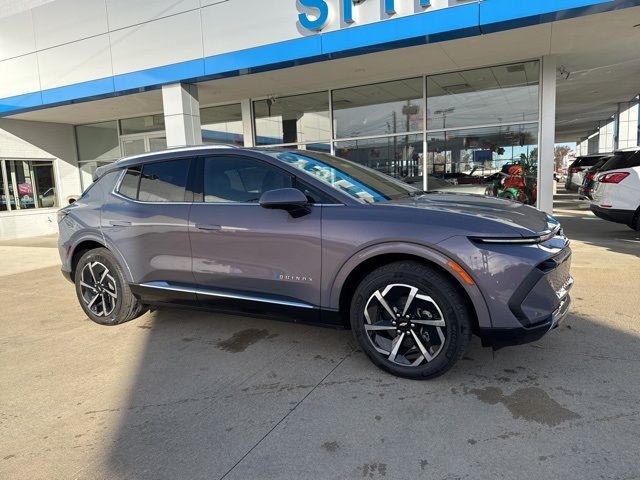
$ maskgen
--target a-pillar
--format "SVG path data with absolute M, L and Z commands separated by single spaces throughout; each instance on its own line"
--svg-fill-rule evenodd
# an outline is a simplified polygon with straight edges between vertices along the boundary
M 167 147 L 177 147 L 202 144 L 202 139 L 200 115 L 200 107 L 198 97 L 198 91 L 196 85 L 177 83 L 162 86 L 162 91 L 164 115 L 167 143 Z

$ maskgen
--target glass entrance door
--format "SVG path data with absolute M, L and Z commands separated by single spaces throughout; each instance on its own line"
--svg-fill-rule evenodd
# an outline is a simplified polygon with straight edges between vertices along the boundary
M 121 145 L 123 157 L 140 154 L 148 152 L 154 152 L 163 150 L 167 148 L 166 137 L 164 133 L 155 133 L 157 134 L 134 135 L 121 136 Z

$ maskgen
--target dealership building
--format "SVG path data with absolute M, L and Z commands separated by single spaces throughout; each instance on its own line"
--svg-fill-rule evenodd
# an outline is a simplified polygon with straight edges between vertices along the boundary
M 553 207 L 554 144 L 576 141 L 578 154 L 610 151 L 639 145 L 640 43 L 640 0 L 85 0 L 28 0 L 0 3 L 0 21 L 0 241 L 56 232 L 56 210 L 78 196 L 91 182 L 96 168 L 125 156 L 185 145 L 220 143 L 262 148 L 286 147 L 332 153 L 389 174 L 423 188 L 490 194 L 490 176 L 518 163 L 523 177 L 523 199 L 549 212 Z

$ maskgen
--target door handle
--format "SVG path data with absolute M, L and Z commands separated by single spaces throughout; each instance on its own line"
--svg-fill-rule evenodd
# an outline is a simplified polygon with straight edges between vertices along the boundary
M 198 230 L 209 231 L 221 231 L 221 227 L 220 225 L 202 224 L 196 224 L 195 226 Z
M 133 224 L 131 222 L 127 221 L 111 221 L 108 223 L 112 226 L 121 227 L 125 227 L 130 226 Z

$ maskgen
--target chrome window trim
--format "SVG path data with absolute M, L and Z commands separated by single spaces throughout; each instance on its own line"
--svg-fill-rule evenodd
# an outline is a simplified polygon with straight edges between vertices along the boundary
M 245 294 L 224 292 L 196 287 L 191 288 L 187 287 L 175 286 L 170 285 L 166 282 L 147 282 L 139 284 L 137 286 L 169 291 L 173 291 L 185 293 L 198 294 L 208 296 L 249 301 L 302 308 L 309 309 L 317 309 L 318 307 L 305 303 L 292 301 L 271 299 L 262 297 L 255 295 L 249 295 Z

